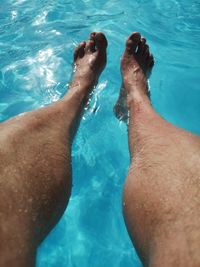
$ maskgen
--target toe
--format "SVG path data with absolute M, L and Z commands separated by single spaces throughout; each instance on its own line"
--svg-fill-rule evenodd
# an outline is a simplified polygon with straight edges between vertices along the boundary
M 149 67 L 152 68 L 154 65 L 154 59 L 152 54 L 150 54 L 148 60 Z
M 79 46 L 75 48 L 74 53 L 74 61 L 76 61 L 78 57 L 79 52 L 79 48 L 80 44 Z
M 86 42 L 81 42 L 75 50 L 74 53 L 74 60 L 75 62 L 78 58 L 82 58 L 84 55 L 84 51 L 86 44 Z
M 90 35 L 90 40 L 94 40 L 94 38 L 96 34 L 96 32 L 92 32 Z
M 146 43 L 144 47 L 144 52 L 143 53 L 146 59 L 147 58 L 149 57 L 149 47 Z
M 141 36 L 140 33 L 136 32 L 135 32 L 131 34 L 128 38 L 126 42 L 126 48 L 129 53 L 134 53 L 140 41 Z
M 89 40 L 86 42 L 85 51 L 90 53 L 91 52 L 95 52 L 95 44 L 94 40 Z
M 93 34 L 92 32 L 90 36 L 91 40 L 92 40 L 96 43 L 95 44 L 97 50 L 105 51 L 108 45 L 107 39 L 106 39 L 105 35 L 101 32 L 95 33 L 97 32 L 93 32 Z
M 139 55 L 143 54 L 145 49 L 146 39 L 145 38 L 141 38 L 140 43 L 139 41 L 137 53 Z

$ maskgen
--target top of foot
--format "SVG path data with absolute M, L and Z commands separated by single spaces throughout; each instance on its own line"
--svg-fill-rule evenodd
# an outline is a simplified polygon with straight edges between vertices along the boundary
M 154 64 L 154 60 L 152 55 L 149 51 L 149 47 L 146 43 L 145 39 L 141 37 L 140 33 L 135 32 L 130 35 L 127 40 L 125 50 L 121 60 L 122 84 L 120 92 L 119 98 L 114 108 L 115 116 L 120 120 L 127 122 L 128 118 L 128 110 L 129 102 L 132 98 L 131 95 L 136 92 L 140 94 L 144 94 L 148 95 L 147 84 L 147 79 L 151 72 L 152 68 Z
M 121 66 L 122 76 L 124 84 L 125 89 L 129 90 L 129 88 L 132 83 L 133 87 L 135 83 L 141 81 L 146 82 L 146 81 L 149 76 L 151 72 L 151 70 L 154 64 L 154 60 L 152 55 L 149 51 L 149 47 L 146 43 L 146 39 L 141 37 L 140 33 L 136 32 L 131 34 L 128 38 L 126 42 L 126 47 L 123 55 L 121 61 Z
M 74 53 L 74 76 L 73 83 L 81 84 L 86 87 L 90 88 L 97 84 L 98 80 L 98 79 L 106 64 L 106 54 L 107 42 L 106 38 L 104 34 L 100 32 L 96 33 L 97 32 L 90 33 L 90 37 L 88 41 L 85 41 L 79 44 Z

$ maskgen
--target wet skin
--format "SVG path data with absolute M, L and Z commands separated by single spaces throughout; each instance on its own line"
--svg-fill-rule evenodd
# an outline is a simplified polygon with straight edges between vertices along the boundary
M 107 41 L 105 37 L 102 33 L 92 33 L 89 40 L 80 44 L 75 50 L 74 55 L 75 73 L 68 92 L 63 99 L 47 107 L 31 112 L 19 116 L 0 124 L 0 237 L 0 266 L 30 267 L 35 265 L 35 261 L 36 251 L 38 246 L 59 220 L 66 207 L 70 196 L 72 180 L 71 151 L 71 146 L 78 127 L 84 105 L 106 64 L 106 53 Z
M 126 48 L 121 62 L 122 80 L 122 87 L 119 100 L 115 107 L 117 117 L 127 120 L 129 110 L 129 143 L 131 162 L 129 171 L 125 184 L 123 198 L 123 206 L 125 221 L 131 238 L 145 266 L 200 266 L 200 257 L 199 253 L 200 241 L 200 203 L 199 199 L 200 179 L 200 138 L 176 127 L 167 122 L 156 113 L 151 105 L 147 92 L 147 78 L 150 73 L 154 63 L 145 39 L 141 37 L 139 33 L 134 33 L 127 39 Z M 93 33 L 88 41 L 80 44 L 74 53 L 75 71 L 69 91 L 62 100 L 45 108 L 22 115 L 0 124 L 0 258 L 0 266 L 30 267 L 35 265 L 35 258 L 37 247 L 58 221 L 67 205 L 71 190 L 71 146 L 78 127 L 84 105 L 88 96 L 105 66 L 107 41 L 102 33 Z
M 199 251 L 200 245 L 200 139 L 199 137 L 172 125 L 159 116 L 154 110 L 151 104 L 148 96 L 147 79 L 152 69 L 154 62 L 153 57 L 150 53 L 145 39 L 141 37 L 139 33 L 134 33 L 127 39 L 126 46 L 121 62 L 122 82 L 122 87 L 119 99 L 115 107 L 116 117 L 127 120 L 127 111 L 129 111 L 129 118 L 128 133 L 131 162 L 123 193 L 123 208 L 124 216 L 127 228 L 132 241 L 135 246 L 144 266 L 172 267 L 187 266 L 196 267 L 200 266 L 200 255 Z

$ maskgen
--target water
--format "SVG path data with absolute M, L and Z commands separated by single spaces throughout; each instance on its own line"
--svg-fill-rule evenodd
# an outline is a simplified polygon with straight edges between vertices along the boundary
M 82 1 L 62 0 L 31 0 L 1 0 L 0 7 L 0 122 L 20 113 L 38 108 L 60 99 L 67 90 L 67 85 L 71 78 L 72 66 L 72 52 L 77 43 L 87 38 L 91 31 L 104 31 L 107 36 L 109 42 L 107 67 L 102 76 L 89 110 L 85 115 L 73 147 L 73 191 L 68 208 L 62 219 L 38 250 L 37 267 L 63 267 L 67 266 L 96 267 L 108 266 L 113 267 L 137 267 L 141 266 L 127 235 L 121 212 L 121 197 L 122 189 L 129 162 L 127 143 L 127 131 L 125 125 L 119 123 L 113 116 L 112 108 L 117 98 L 121 81 L 119 67 L 120 58 L 126 37 L 133 31 L 139 31 L 147 38 L 155 57 L 156 64 L 150 81 L 152 102 L 155 108 L 161 115 L 174 124 L 200 135 L 200 74 L 200 2 L 196 0 L 170 0 L 166 1 L 158 0 L 128 0 L 124 1 L 114 0 L 86 0 Z

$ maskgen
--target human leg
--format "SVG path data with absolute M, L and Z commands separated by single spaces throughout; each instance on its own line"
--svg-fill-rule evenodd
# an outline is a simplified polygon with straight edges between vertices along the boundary
M 58 221 L 65 209 L 70 196 L 71 188 L 71 145 L 81 117 L 82 111 L 89 94 L 98 80 L 99 76 L 105 67 L 106 61 L 106 52 L 107 42 L 105 36 L 101 33 L 92 33 L 89 40 L 80 44 L 75 51 L 74 58 L 75 69 L 74 76 L 67 94 L 63 99 L 47 107 L 18 116 L 1 124 L 0 125 L 0 238 L 0 266 L 21 266 L 34 266 L 35 262 L 35 256 L 37 247 Z
M 200 138 L 194 135 L 172 125 L 159 116 L 154 110 L 149 100 L 147 88 L 147 79 L 153 65 L 153 57 L 149 52 L 149 48 L 146 44 L 146 40 L 141 37 L 139 33 L 134 33 L 127 40 L 126 47 L 121 64 L 123 82 L 127 95 L 127 107 L 129 111 L 129 123 L 128 127 L 129 135 L 129 146 L 131 158 L 131 163 L 128 175 L 126 179 L 123 196 L 123 206 L 125 222 L 130 236 L 145 266 L 198 266 L 200 262 L 200 258 L 198 252 L 200 244 L 200 204 L 199 198 L 200 184 L 200 169 L 199 165 L 200 159 Z

